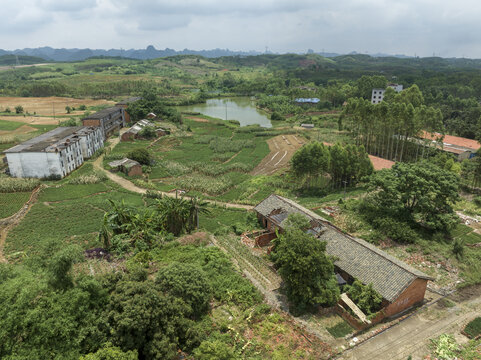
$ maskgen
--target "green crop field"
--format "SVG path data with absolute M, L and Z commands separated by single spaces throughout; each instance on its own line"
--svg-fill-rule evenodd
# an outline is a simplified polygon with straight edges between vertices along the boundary
M 15 192 L 11 193 L 0 193 L 0 219 L 8 217 L 16 213 L 28 200 L 30 198 L 31 192 Z
M 26 124 L 23 124 L 25 123 L 10 121 L 4 120 L 0 120 L 0 131 L 11 131 L 15 130 L 20 127 Z

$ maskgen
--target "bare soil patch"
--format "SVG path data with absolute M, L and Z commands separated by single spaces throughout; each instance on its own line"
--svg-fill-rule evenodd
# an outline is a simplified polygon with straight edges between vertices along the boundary
M 114 105 L 116 102 L 100 99 L 78 99 L 63 97 L 0 97 L 0 108 L 4 109 L 8 107 L 13 111 L 16 106 L 21 105 L 24 109 L 25 112 L 34 113 L 41 115 L 48 115 L 53 116 L 55 111 L 55 115 L 64 116 L 68 115 L 65 109 L 66 106 L 74 107 L 76 108 L 82 104 L 87 106 L 110 105 Z M 78 115 L 83 113 L 83 111 L 75 111 L 71 113 Z
M 17 122 L 28 124 L 39 125 L 57 125 L 60 119 L 59 118 L 49 117 L 29 116 L 25 116 L 21 115 L 23 116 L 0 116 L 0 120 L 4 120 L 8 121 Z
M 280 135 L 266 141 L 269 146 L 270 152 L 251 173 L 253 175 L 272 174 L 281 169 L 287 167 L 295 151 L 305 143 L 304 139 L 295 135 Z
M 207 123 L 210 122 L 206 119 L 198 117 L 193 116 L 189 116 L 185 118 L 198 122 L 203 123 Z

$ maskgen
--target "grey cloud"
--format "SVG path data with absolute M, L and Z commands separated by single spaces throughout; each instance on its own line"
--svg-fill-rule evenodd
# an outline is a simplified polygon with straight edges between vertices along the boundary
M 52 11 L 59 12 L 67 12 L 78 11 L 95 8 L 97 5 L 97 1 L 95 0 L 40 0 L 38 4 L 41 8 Z

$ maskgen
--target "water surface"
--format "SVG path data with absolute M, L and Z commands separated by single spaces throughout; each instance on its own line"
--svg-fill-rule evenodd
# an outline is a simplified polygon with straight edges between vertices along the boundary
M 237 97 L 233 98 L 208 99 L 205 104 L 198 104 L 179 107 L 180 111 L 197 112 L 212 117 L 219 118 L 225 120 L 236 120 L 240 122 L 240 126 L 244 126 L 257 124 L 263 127 L 268 128 L 272 127 L 271 121 L 266 115 L 266 114 L 255 107 L 255 102 L 248 97 Z

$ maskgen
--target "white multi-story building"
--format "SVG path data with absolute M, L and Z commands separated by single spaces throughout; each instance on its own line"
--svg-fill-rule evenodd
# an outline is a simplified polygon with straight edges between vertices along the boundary
M 374 104 L 378 104 L 383 101 L 385 90 L 386 89 L 376 88 L 372 90 L 371 103 Z M 403 90 L 403 86 L 404 85 L 391 83 L 386 86 L 395 90 L 395 91 L 399 93 Z
M 6 155 L 10 175 L 13 177 L 31 177 L 38 178 L 59 177 L 61 178 L 67 175 L 82 164 L 86 158 L 90 157 L 99 149 L 103 146 L 103 135 L 102 130 L 98 127 L 59 127 L 53 130 L 22 143 L 4 151 Z
M 372 104 L 376 104 L 381 103 L 384 97 L 385 89 L 384 89 L 376 88 L 378 89 L 373 89 L 372 92 L 371 102 Z

